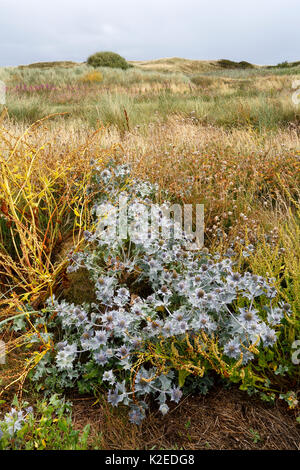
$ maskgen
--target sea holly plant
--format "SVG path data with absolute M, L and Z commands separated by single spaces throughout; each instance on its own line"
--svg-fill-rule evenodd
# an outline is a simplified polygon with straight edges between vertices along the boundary
M 38 325 L 47 324 L 46 336 L 54 345 L 53 351 L 49 350 L 32 372 L 31 378 L 40 384 L 43 380 L 47 389 L 77 386 L 82 391 L 89 391 L 99 385 L 108 387 L 108 402 L 115 407 L 122 403 L 130 407 L 129 420 L 139 425 L 145 416 L 150 396 L 154 397 L 162 414 L 167 414 L 171 402 L 178 403 L 182 397 L 186 376 L 202 377 L 212 369 L 223 377 L 253 385 L 256 379 L 251 371 L 251 364 L 262 351 L 275 347 L 279 332 L 290 311 L 289 304 L 275 305 L 276 292 L 271 280 L 247 272 L 242 274 L 235 271 L 235 265 L 229 256 L 222 259 L 217 255 L 210 254 L 207 249 L 195 250 L 186 249 L 193 242 L 192 235 L 183 232 L 167 214 L 169 203 L 156 204 L 155 195 L 158 188 L 150 183 L 131 178 L 129 166 L 112 164 L 103 171 L 92 161 L 94 170 L 90 191 L 94 196 L 93 215 L 94 227 L 84 233 L 86 244 L 84 250 L 69 255 L 68 273 L 84 270 L 94 288 L 95 297 L 92 302 L 78 305 L 52 296 L 37 320 Z M 126 223 L 130 230 L 120 236 L 124 228 L 123 213 L 116 208 L 121 200 L 126 202 Z M 151 225 L 153 213 L 159 223 Z M 30 340 L 39 342 L 39 337 L 32 335 Z

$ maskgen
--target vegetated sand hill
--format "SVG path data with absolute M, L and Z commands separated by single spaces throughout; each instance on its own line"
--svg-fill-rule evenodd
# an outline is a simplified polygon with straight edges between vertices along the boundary
M 163 58 L 155 60 L 143 61 L 129 61 L 132 65 L 146 70 L 150 70 L 164 72 L 173 72 L 194 73 L 214 70 L 219 68 L 217 61 L 212 61 L 192 60 L 181 58 L 173 57 L 175 58 Z
M 300 61 L 280 64 L 276 65 L 258 65 L 243 61 L 238 62 L 226 59 L 212 60 L 195 60 L 176 57 L 170 58 L 163 58 L 152 60 L 128 61 L 128 63 L 138 69 L 149 71 L 171 73 L 182 73 L 188 75 L 198 74 L 223 70 L 226 70 L 265 69 L 283 68 L 288 69 L 300 66 Z M 20 65 L 16 68 L 22 69 L 31 68 L 49 69 L 48 68 L 56 67 L 71 68 L 77 66 L 86 65 L 86 62 L 62 61 L 53 61 L 51 62 L 40 62 L 24 65 Z
M 212 71 L 221 68 L 218 61 L 212 61 L 192 60 L 174 57 L 175 58 L 163 58 L 155 60 L 143 61 L 127 61 L 135 67 L 150 71 L 165 72 L 180 72 L 188 74 L 200 73 L 207 71 Z M 26 65 L 20 65 L 19 68 L 40 68 L 63 67 L 70 67 L 82 65 L 83 64 L 70 61 L 56 61 L 54 62 L 39 62 Z
M 81 63 L 79 63 L 71 61 L 52 61 L 48 62 L 38 62 L 30 64 L 24 65 L 19 65 L 18 67 L 19 69 L 30 68 L 43 68 L 41 69 L 56 67 L 63 67 L 68 68 L 76 66 L 81 65 Z
M 217 70 L 224 69 L 224 63 L 222 67 L 222 61 L 212 60 L 193 60 L 175 57 L 173 58 L 164 58 L 155 60 L 145 61 L 128 61 L 133 65 L 141 68 L 147 70 L 157 71 L 164 72 L 180 72 L 188 74 L 193 74 Z M 239 66 L 238 68 L 242 68 L 243 66 L 236 62 L 230 61 L 223 61 L 228 63 L 226 69 L 231 64 L 233 69 Z M 249 64 L 249 66 L 254 68 L 259 67 L 255 65 Z

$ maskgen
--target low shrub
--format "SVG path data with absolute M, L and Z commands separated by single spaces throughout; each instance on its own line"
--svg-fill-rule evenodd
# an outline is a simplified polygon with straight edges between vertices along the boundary
M 129 68 L 130 66 L 125 59 L 118 54 L 117 53 L 106 51 L 108 52 L 98 52 L 90 56 L 87 60 L 87 64 L 92 66 L 96 68 L 97 67 L 107 67 L 124 69 L 125 70 Z
M 246 61 L 237 62 L 225 59 L 222 59 L 218 61 L 218 65 L 222 67 L 223 68 L 227 68 L 231 69 L 238 68 L 242 69 L 249 68 L 254 68 L 254 65 Z
M 276 66 L 272 66 L 270 67 L 281 68 L 290 68 L 295 67 L 300 65 L 300 61 L 291 62 L 285 61 L 280 63 L 279 62 Z

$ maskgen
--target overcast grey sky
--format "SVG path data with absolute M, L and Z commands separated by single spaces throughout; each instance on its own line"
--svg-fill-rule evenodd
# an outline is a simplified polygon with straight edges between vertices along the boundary
M 94 0 L 0 0 L 0 66 L 26 64 L 39 61 L 66 60 L 83 61 L 92 53 L 102 50 L 111 50 L 119 53 L 129 60 L 146 60 L 164 57 L 183 57 L 193 59 L 215 59 L 226 58 L 234 60 L 245 60 L 259 64 L 272 64 L 287 60 L 300 60 L 300 0 Z

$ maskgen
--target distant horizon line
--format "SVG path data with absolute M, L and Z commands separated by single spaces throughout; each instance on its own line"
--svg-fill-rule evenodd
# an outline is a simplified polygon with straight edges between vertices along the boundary
M 285 62 L 291 63 L 299 61 L 298 59 L 288 60 L 281 60 L 272 62 L 264 63 L 259 63 L 248 61 L 244 59 L 240 60 L 222 57 L 217 59 L 197 59 L 184 57 L 174 56 L 167 56 L 165 57 L 161 57 L 149 59 L 125 59 L 129 62 L 150 62 L 168 60 L 176 59 L 183 60 L 201 62 L 217 62 L 221 60 L 229 60 L 233 62 L 248 62 L 255 66 L 263 67 L 264 66 L 271 66 L 279 64 Z M 46 60 L 40 60 L 32 62 L 25 63 L 21 63 L 17 65 L 0 65 L 0 67 L 14 67 L 25 66 L 42 63 L 65 62 L 69 63 L 73 62 L 78 64 L 82 64 L 86 63 L 86 60 L 81 61 L 73 59 L 51 59 Z
M 190 61 L 203 62 L 217 62 L 223 60 L 227 60 L 238 63 L 241 62 L 249 62 L 251 65 L 261 67 L 271 66 L 275 66 L 284 62 L 291 63 L 300 61 L 300 59 L 286 60 L 282 60 L 276 61 L 272 63 L 271 62 L 267 63 L 260 63 L 248 61 L 244 59 L 240 60 L 233 59 L 222 57 L 223 58 L 213 59 L 193 59 L 185 57 L 173 56 L 169 56 L 171 57 L 164 57 L 153 59 L 136 59 L 132 60 L 126 59 L 128 63 L 129 62 L 152 62 L 167 59 L 181 59 Z

